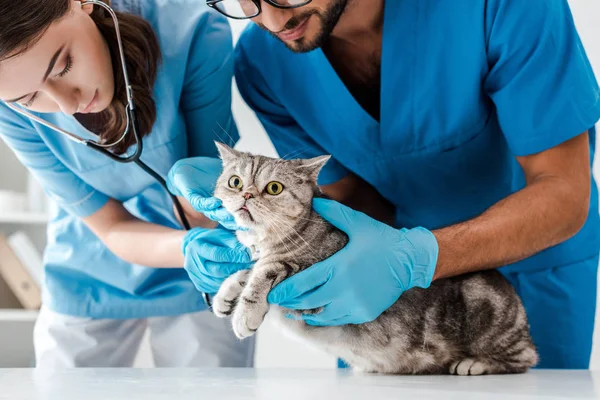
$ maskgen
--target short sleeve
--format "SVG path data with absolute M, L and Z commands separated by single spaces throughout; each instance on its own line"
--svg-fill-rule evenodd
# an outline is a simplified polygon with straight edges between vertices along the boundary
M 225 18 L 211 10 L 205 12 L 203 16 L 199 21 L 194 32 L 186 68 L 184 83 L 181 100 L 181 106 L 186 124 L 188 136 L 188 156 L 218 156 L 214 141 L 219 141 L 233 146 L 239 140 L 239 136 L 232 112 L 233 52 L 232 38 L 229 25 Z
M 51 151 L 34 128 L 32 123 L 8 108 L 5 104 L 0 103 L 0 137 L 14 153 L 18 159 L 32 174 L 48 195 L 57 205 L 73 215 L 80 217 L 86 217 L 97 211 L 107 203 L 109 197 L 103 193 L 96 190 L 87 184 L 65 166 Z
M 262 74 L 252 67 L 242 45 L 239 42 L 235 52 L 235 77 L 239 92 L 244 100 L 256 114 L 273 144 L 279 156 L 284 159 L 293 158 L 308 158 L 329 154 L 320 147 L 298 124 L 290 115 L 282 105 L 277 102 L 276 97 L 269 88 Z M 348 175 L 348 171 L 336 160 L 332 157 L 323 168 L 319 174 L 318 181 L 319 185 L 328 185 L 336 182 Z
M 490 0 L 487 5 L 486 26 L 488 62 L 490 69 L 485 81 L 485 89 L 495 105 L 500 126 L 513 153 L 518 156 L 534 154 L 556 146 L 592 128 L 600 117 L 600 92 L 594 73 L 579 37 L 567 0 Z

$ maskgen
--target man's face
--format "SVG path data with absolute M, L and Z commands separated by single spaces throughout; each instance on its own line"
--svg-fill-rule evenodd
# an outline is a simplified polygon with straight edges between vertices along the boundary
M 334 29 L 347 6 L 349 0 L 314 0 L 306 6 L 293 9 L 282 9 L 276 8 L 263 1 L 261 2 L 262 12 L 256 17 L 251 20 L 278 38 L 291 50 L 299 53 L 311 51 L 322 46 Z

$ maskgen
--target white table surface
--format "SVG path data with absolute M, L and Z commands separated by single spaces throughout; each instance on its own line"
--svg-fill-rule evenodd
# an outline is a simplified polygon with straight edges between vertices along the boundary
M 358 375 L 348 371 L 322 370 L 218 369 L 76 369 L 57 371 L 49 371 L 30 369 L 0 369 L 0 399 L 23 400 L 196 400 L 261 399 L 267 400 L 344 400 L 365 399 L 369 400 L 406 399 L 482 400 L 493 399 L 600 399 L 600 372 L 580 371 L 533 371 L 523 375 L 468 377 L 442 376 L 390 376 Z

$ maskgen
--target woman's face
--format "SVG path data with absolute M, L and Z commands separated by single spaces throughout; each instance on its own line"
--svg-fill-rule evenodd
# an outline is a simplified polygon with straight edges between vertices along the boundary
M 0 62 L 0 99 L 20 104 L 34 111 L 43 112 L 61 112 L 71 115 L 77 113 L 96 113 L 104 110 L 111 103 L 114 93 L 114 81 L 111 58 L 106 42 L 90 16 L 93 9 L 91 5 L 80 6 L 79 2 L 72 1 L 70 11 L 62 18 L 53 23 L 36 43 L 23 53 Z

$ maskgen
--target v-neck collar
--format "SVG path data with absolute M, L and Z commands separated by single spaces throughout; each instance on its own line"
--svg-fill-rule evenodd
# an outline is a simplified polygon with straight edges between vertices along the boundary
M 389 24 L 387 20 L 388 14 L 388 1 L 384 1 L 384 7 L 381 56 L 380 69 L 381 88 L 379 94 L 380 106 L 380 117 L 378 121 L 363 108 L 345 85 L 321 48 L 316 50 L 311 53 L 313 65 L 318 73 L 323 84 L 321 87 L 329 87 L 328 94 L 336 96 L 329 99 L 341 118 L 345 118 L 352 117 L 353 120 L 357 120 L 372 127 L 379 129 L 381 123 L 385 117 L 381 111 L 383 105 L 385 76 L 385 61 L 387 52 L 386 33 Z

